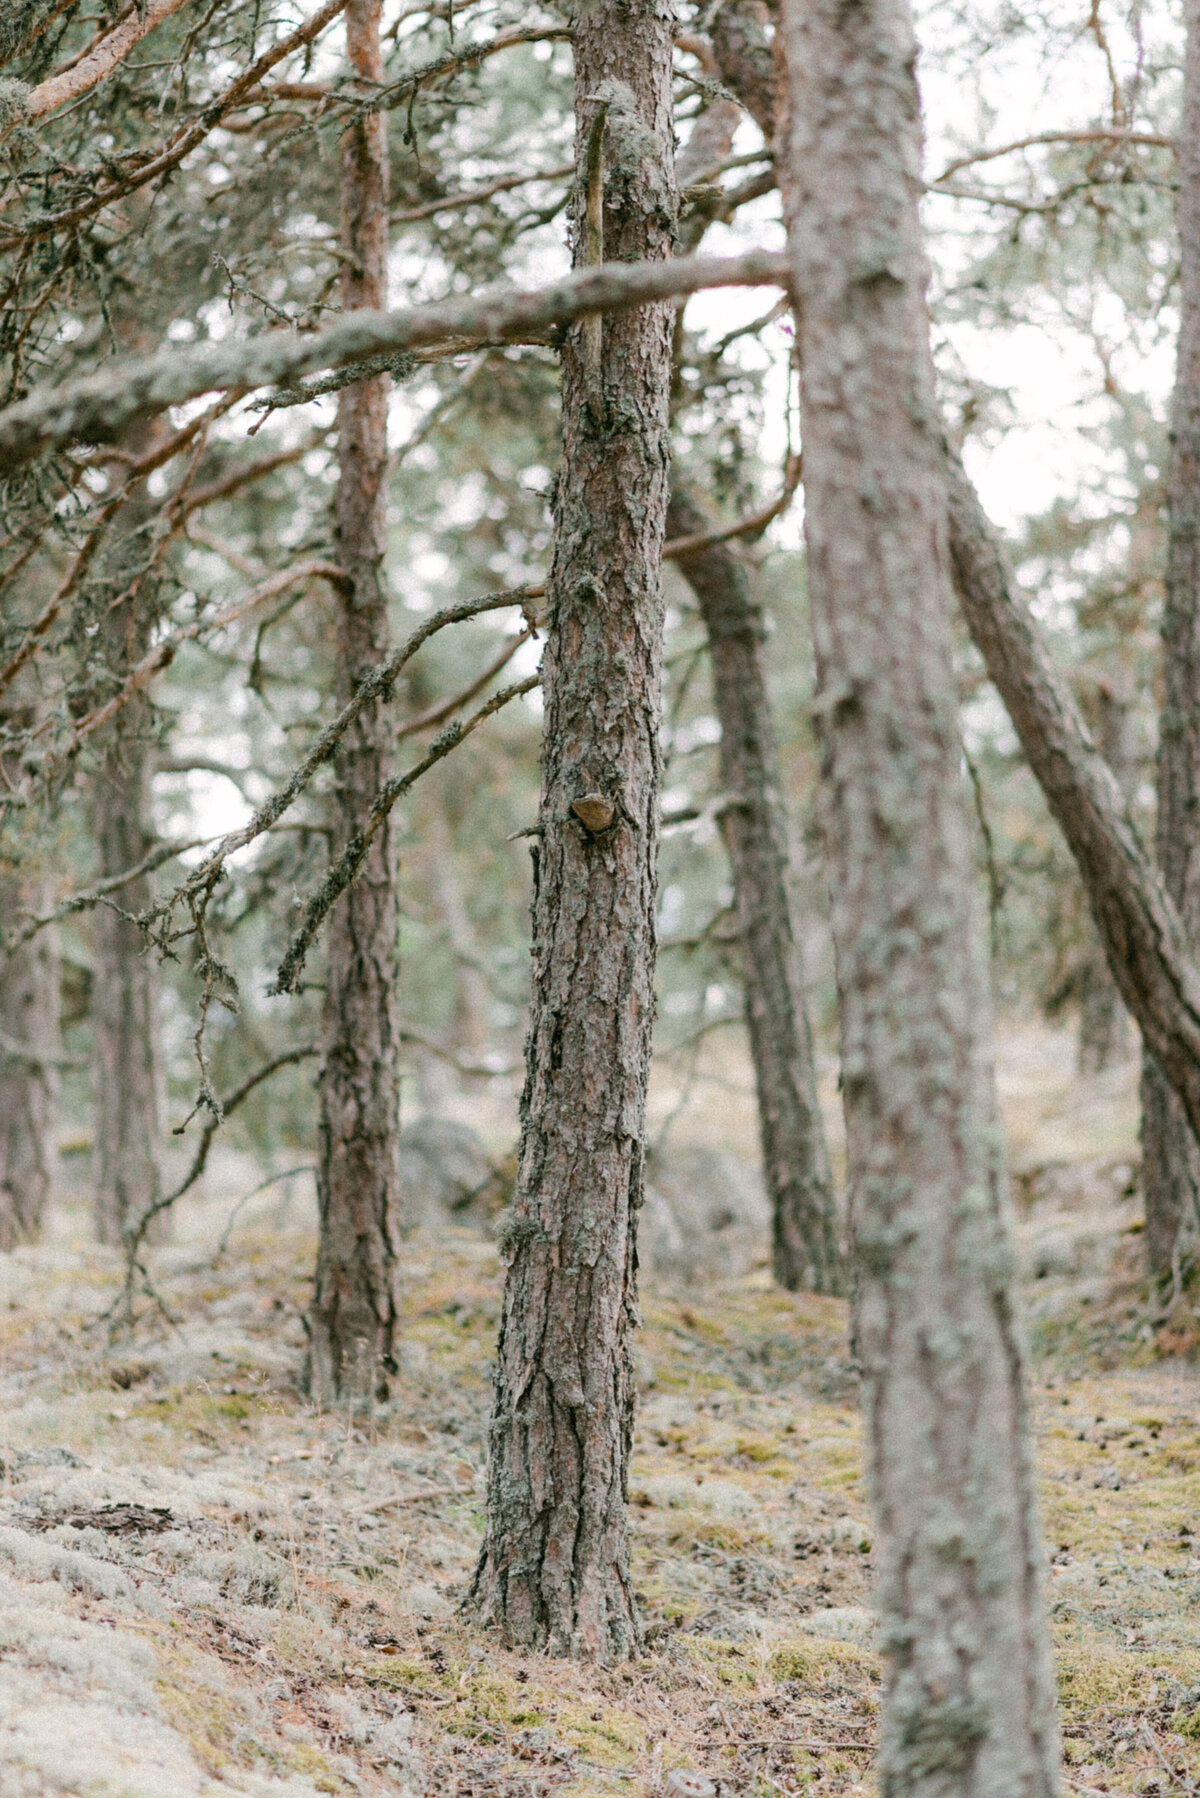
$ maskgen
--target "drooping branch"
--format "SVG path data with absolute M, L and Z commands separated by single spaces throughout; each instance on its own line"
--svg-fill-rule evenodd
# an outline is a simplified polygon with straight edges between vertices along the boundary
M 386 698 L 406 663 L 431 636 L 447 626 L 503 607 L 527 606 L 535 589 L 518 587 L 445 608 L 436 613 L 361 680 L 350 700 L 324 729 L 286 782 L 259 807 L 246 825 L 226 835 L 185 882 L 156 910 L 156 916 L 168 915 L 178 903 L 199 904 L 221 878 L 227 857 L 249 844 L 275 824 L 305 790 L 318 769 L 330 760 L 340 741 L 363 709 L 379 698 Z
M 1112 144 L 1174 149 L 1177 145 L 1174 137 L 1161 134 L 1135 132 L 1119 128 L 1050 131 L 1035 134 L 1007 144 L 967 155 L 952 162 L 929 185 L 934 189 L 964 169 L 1030 148 L 1066 144 L 1108 143 Z
M 211 1109 L 187 1172 L 175 1188 L 160 1197 L 129 1222 L 122 1243 L 125 1256 L 125 1279 L 119 1303 L 126 1329 L 133 1325 L 133 1293 L 136 1275 L 142 1269 L 139 1260 L 149 1230 L 155 1219 L 167 1211 L 193 1187 L 204 1171 L 215 1134 L 223 1122 L 265 1081 L 281 1068 L 319 1054 L 319 1043 L 306 1043 L 280 1053 L 251 1073 L 227 1096 Z
M 294 936 L 281 963 L 272 992 L 282 994 L 295 992 L 308 952 L 325 917 L 361 868 L 371 843 L 393 806 L 428 770 L 447 755 L 490 716 L 517 697 L 540 686 L 540 676 L 533 675 L 498 692 L 463 723 L 453 723 L 436 738 L 424 758 L 404 774 L 389 780 L 380 791 L 361 830 L 348 844 L 306 907 L 303 923 Z
M 235 345 L 214 345 L 199 352 L 162 352 L 151 357 L 110 364 L 103 372 L 54 387 L 35 389 L 17 404 L 0 413 L 0 474 L 23 466 L 47 449 L 74 443 L 113 442 L 133 424 L 207 392 L 293 384 L 300 376 L 385 353 L 428 346 L 449 340 L 512 342 L 582 317 L 635 307 L 718 286 L 786 286 L 787 260 L 775 252 L 755 251 L 732 258 L 688 257 L 670 261 L 607 265 L 582 269 L 542 288 L 460 297 L 402 312 L 357 312 L 310 336 L 280 330 Z
M 210 840 L 205 837 L 181 842 L 160 843 L 146 856 L 134 866 L 98 882 L 91 887 L 71 895 L 48 912 L 30 917 L 0 944 L 0 963 L 6 960 L 41 931 L 66 917 L 93 909 L 109 900 L 113 894 L 155 870 L 171 859 Z

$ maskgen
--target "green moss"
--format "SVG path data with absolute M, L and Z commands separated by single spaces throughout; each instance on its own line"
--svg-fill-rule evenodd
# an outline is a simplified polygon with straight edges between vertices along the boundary
M 878 1682 L 882 1665 L 877 1655 L 848 1643 L 814 1636 L 805 1636 L 781 1645 L 771 1655 L 769 1666 L 774 1678 L 781 1681 L 790 1680 L 805 1686 L 819 1688 L 833 1683 L 844 1684 L 847 1679 Z

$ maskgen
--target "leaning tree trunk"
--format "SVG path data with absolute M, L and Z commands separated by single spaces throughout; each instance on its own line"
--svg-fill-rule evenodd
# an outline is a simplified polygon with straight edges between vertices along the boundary
M 0 1251 L 38 1240 L 54 1176 L 57 1075 L 59 1053 L 59 960 L 53 928 L 43 931 L 0 962 Z M 46 895 L 22 881 L 17 871 L 0 885 L 0 914 L 10 917 L 32 901 L 39 910 Z
M 1126 1061 L 1129 1053 L 1129 1020 L 1120 992 L 1110 969 L 1105 948 L 1089 919 L 1089 946 L 1081 974 L 1080 1010 L 1077 1063 L 1080 1074 L 1096 1074 Z M 1101 750 L 1116 777 L 1127 804 L 1132 805 L 1137 775 L 1132 703 L 1128 694 L 1103 681 L 1096 693 L 1096 733 Z
M 738 916 L 745 1005 L 754 1071 L 765 1177 L 773 1215 L 773 1265 L 776 1279 L 788 1290 L 841 1291 L 843 1281 L 829 1160 L 817 1092 L 810 1032 L 788 894 L 786 837 L 761 651 L 761 620 L 751 600 L 746 568 L 728 544 L 716 544 L 679 559 L 679 568 L 697 596 L 707 635 L 716 709 L 721 728 L 720 765 L 726 801 L 720 818 L 731 867 Z M 668 533 L 673 539 L 703 532 L 709 523 L 688 495 L 675 485 L 668 514 Z
M 487 1532 L 474 1587 L 480 1611 L 519 1643 L 601 1660 L 628 1656 L 641 1639 L 627 1547 L 626 1494 L 635 1395 L 630 1336 L 636 1317 L 636 1220 L 642 1197 L 645 1097 L 652 1029 L 662 621 L 660 566 L 668 497 L 671 306 L 656 305 L 571 330 L 563 345 L 563 455 L 557 491 L 543 681 L 545 720 L 540 836 L 535 863 L 532 1000 L 517 1187 L 507 1242 L 509 1263 L 497 1356 L 489 1463 Z M 653 0 L 600 0 L 575 14 L 576 262 L 669 256 L 675 217 L 671 68 L 674 10 Z
M 387 821 L 377 833 L 361 872 L 332 913 L 326 964 L 318 1155 L 319 1244 L 314 1296 L 309 1316 L 311 1389 L 321 1400 L 362 1402 L 385 1390 L 398 1328 L 399 1132 L 398 1036 L 394 995 L 397 919 L 393 839 Z M 358 680 L 386 651 L 388 628 L 384 581 L 387 376 L 378 376 L 343 389 L 337 411 L 340 476 L 336 504 L 338 558 L 347 578 L 337 597 L 337 700 L 344 704 Z M 357 117 L 344 134 L 342 154 L 343 309 L 385 308 L 387 280 L 387 142 L 384 112 Z M 337 785 L 332 805 L 335 841 L 345 841 L 360 827 L 388 770 L 389 729 L 378 702 L 362 713 L 343 738 L 335 766 Z M 380 83 L 384 70 L 380 38 L 380 0 L 350 0 L 346 13 L 347 52 L 353 71 L 365 83 Z
M 1013 1260 L 990 1053 L 990 1001 L 962 765 L 950 637 L 945 472 L 934 399 L 919 222 L 920 150 L 914 43 L 905 0 L 782 0 L 779 23 L 788 81 L 776 153 L 792 251 L 799 351 L 810 600 L 817 660 L 823 813 L 833 895 L 856 1289 L 855 1323 L 879 1553 L 880 1638 L 887 1669 L 881 1752 L 881 1785 L 887 1795 L 1038 1798 L 1055 1790 L 1057 1741 L 1021 1351 L 1013 1313 Z
M 1163 689 L 1158 760 L 1157 855 L 1163 878 L 1194 947 L 1200 943 L 1200 2 L 1188 0 L 1184 108 L 1177 153 L 1180 250 L 1180 327 L 1173 408 L 1166 599 L 1162 624 Z M 1150 1274 L 1170 1272 L 1181 1232 L 1194 1232 L 1200 1219 L 1200 1149 L 1183 1107 L 1150 1054 L 1144 1056 L 1141 1094 L 1146 1253 Z

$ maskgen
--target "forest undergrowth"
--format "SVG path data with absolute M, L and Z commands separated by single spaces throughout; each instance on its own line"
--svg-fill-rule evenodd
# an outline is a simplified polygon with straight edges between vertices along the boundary
M 117 1257 L 86 1242 L 86 1214 L 65 1211 L 54 1240 L 0 1260 L 0 1789 L 13 1797 L 190 1798 L 217 1793 L 389 1792 L 464 1798 L 659 1792 L 671 1768 L 692 1768 L 730 1794 L 872 1791 L 879 1680 L 869 1607 L 872 1555 L 845 1303 L 774 1290 L 765 1264 L 738 1282 L 670 1291 L 646 1285 L 639 1355 L 640 1414 L 631 1486 L 635 1571 L 647 1634 L 643 1658 L 607 1671 L 504 1651 L 459 1611 L 480 1544 L 489 1377 L 503 1276 L 496 1244 L 462 1232 L 417 1235 L 405 1244 L 403 1354 L 388 1408 L 369 1424 L 313 1409 L 296 1385 L 314 1244 L 309 1220 L 273 1194 L 240 1216 L 222 1248 L 234 1192 L 213 1190 L 181 1216 L 178 1242 L 154 1256 L 159 1309 L 147 1301 L 133 1339 L 115 1342 L 102 1319 L 120 1288 Z M 1033 1345 L 1033 1398 L 1070 1791 L 1192 1795 L 1200 1772 L 1200 1400 L 1187 1272 L 1172 1293 L 1150 1294 L 1139 1278 L 1128 1071 L 1087 1084 L 1021 1068 L 1015 1057 L 1004 1085 Z

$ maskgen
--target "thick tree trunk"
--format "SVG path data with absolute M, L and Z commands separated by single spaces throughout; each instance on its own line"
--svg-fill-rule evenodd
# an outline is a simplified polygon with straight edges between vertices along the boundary
M 824 821 L 833 894 L 856 1288 L 855 1320 L 880 1562 L 878 1597 L 887 1674 L 880 1761 L 885 1795 L 1030 1797 L 1055 1791 L 1057 1740 L 1021 1354 L 1012 1308 L 1013 1263 L 990 1055 L 990 1007 L 955 695 L 947 586 L 945 470 L 935 408 L 917 205 L 921 189 L 915 50 L 905 0 L 782 0 L 779 25 L 788 80 L 777 154 L 793 261 L 800 363 L 810 601 L 817 660 Z
M 59 1037 L 59 963 L 54 930 L 44 930 L 0 964 L 0 1251 L 38 1239 L 53 1182 L 56 1157 L 55 1131 Z M 0 912 L 11 917 L 18 907 L 45 900 L 46 895 L 30 891 L 16 874 L 0 886 Z
M 1148 1049 L 1183 1106 L 1195 1132 L 1200 1132 L 1200 969 L 1192 958 L 1182 921 L 1139 840 L 1118 785 L 1084 726 L 1069 688 L 1047 654 L 1025 605 L 1012 587 L 999 543 L 956 456 L 948 454 L 950 566 L 955 588 L 972 636 L 1013 722 L 1026 757 L 1075 858 L 1115 981 Z M 765 76 L 770 55 L 763 0 L 726 0 L 714 23 L 714 46 L 723 80 L 749 108 L 769 142 L 775 130 L 775 92 Z
M 1162 624 L 1163 690 L 1158 759 L 1157 855 L 1164 881 L 1194 948 L 1200 941 L 1200 0 L 1189 0 L 1185 8 L 1187 35 L 1183 116 L 1177 151 L 1180 252 L 1180 323 L 1173 408 L 1166 599 Z M 1182 1106 L 1150 1053 L 1145 1055 L 1142 1076 L 1142 1136 L 1147 1265 L 1152 1275 L 1170 1272 L 1181 1233 L 1194 1234 L 1200 1221 L 1200 1146 Z
M 1130 1037 L 1128 1014 L 1108 964 L 1104 946 L 1089 919 L 1090 944 L 1082 972 L 1077 1065 L 1081 1074 L 1098 1074 L 1129 1059 Z M 1096 733 L 1102 753 L 1116 777 L 1127 804 L 1132 806 L 1137 774 L 1132 705 L 1129 695 L 1106 682 L 1099 685 L 1096 697 Z
M 319 1243 L 314 1296 L 309 1318 L 311 1388 L 323 1400 L 360 1402 L 384 1391 L 392 1367 L 398 1319 L 398 1039 L 394 991 L 397 921 L 393 839 L 387 822 L 376 836 L 361 872 L 331 914 L 326 967 L 318 1155 Z M 348 580 L 338 599 L 337 700 L 344 703 L 361 675 L 386 653 L 388 630 L 384 584 L 387 377 L 375 377 L 342 390 L 338 416 L 340 476 L 336 505 L 338 556 Z M 385 308 L 387 279 L 387 147 L 385 113 L 371 113 L 350 125 L 342 145 L 342 241 L 347 254 L 342 283 L 343 309 Z M 357 831 L 387 773 L 390 732 L 378 704 L 361 714 L 342 742 L 336 763 L 337 789 L 332 805 L 335 843 Z M 383 80 L 379 0 L 351 0 L 346 13 L 347 53 L 355 74 L 369 84 Z
M 721 543 L 679 559 L 679 568 L 697 596 L 707 633 L 716 708 L 721 728 L 721 777 L 728 800 L 720 817 L 731 866 L 739 924 L 746 1012 L 755 1079 L 765 1179 L 773 1213 L 773 1265 L 776 1279 L 788 1290 L 842 1291 L 843 1280 L 829 1159 L 817 1094 L 810 1032 L 788 894 L 786 836 L 761 652 L 761 619 L 751 600 L 747 570 L 731 546 Z M 667 514 L 670 538 L 702 533 L 710 523 L 687 494 L 675 486 Z
M 570 332 L 563 347 L 563 455 L 557 491 L 543 685 L 546 713 L 533 929 L 533 986 L 517 1188 L 508 1240 L 509 1263 L 497 1357 L 489 1471 L 487 1534 L 474 1586 L 481 1613 L 521 1643 L 603 1660 L 630 1655 L 641 1639 L 629 1565 L 625 1505 L 635 1396 L 630 1335 L 636 1316 L 636 1221 L 642 1198 L 645 1096 L 652 1030 L 662 619 L 660 564 L 668 498 L 671 306 L 655 305 Z M 653 0 L 600 0 L 575 14 L 576 261 L 669 256 L 676 209 L 672 151 L 672 9 Z

